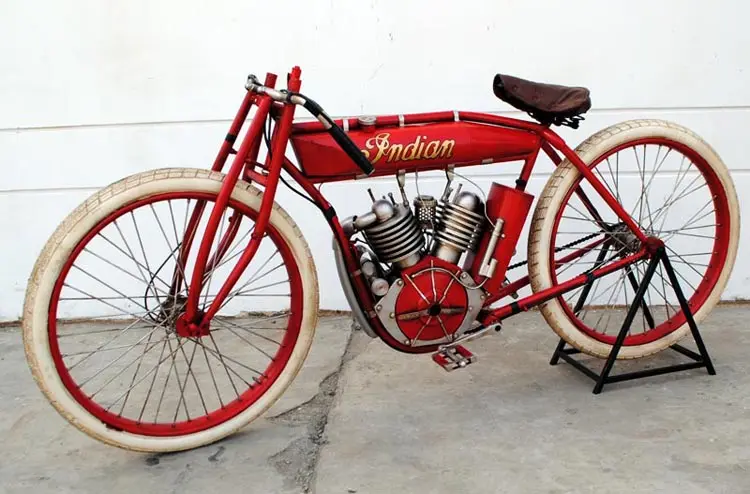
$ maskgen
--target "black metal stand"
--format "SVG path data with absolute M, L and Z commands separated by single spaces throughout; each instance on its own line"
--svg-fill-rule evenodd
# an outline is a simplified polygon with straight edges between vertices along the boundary
M 571 356 L 581 352 L 574 348 L 566 348 L 566 343 L 562 338 L 558 344 L 549 365 L 555 365 L 562 359 L 596 382 L 593 393 L 598 395 L 606 384 L 705 367 L 709 375 L 716 375 L 715 370 L 674 270 L 663 246 L 660 246 L 651 259 L 639 287 L 631 270 L 627 275 L 636 292 L 634 300 L 630 307 L 617 338 L 601 372 L 598 374 Z M 614 375 L 610 375 L 622 345 L 639 308 L 643 309 L 649 320 L 649 324 L 653 327 L 652 317 L 647 308 L 644 298 L 646 291 L 659 264 L 662 263 L 687 321 L 699 352 L 697 353 L 676 344 L 669 347 L 673 350 L 690 358 L 692 362 Z M 583 304 L 580 299 L 577 306 Z M 589 291 L 584 288 L 584 294 Z

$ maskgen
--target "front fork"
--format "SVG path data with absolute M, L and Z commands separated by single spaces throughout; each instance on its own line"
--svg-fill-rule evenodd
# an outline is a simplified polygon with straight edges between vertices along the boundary
M 254 94 L 248 91 L 212 167 L 212 171 L 220 171 L 233 149 L 232 145 L 253 104 L 258 105 L 255 114 L 226 175 L 206 225 L 206 229 L 200 242 L 193 272 L 189 283 L 184 311 L 177 320 L 177 331 L 187 336 L 202 336 L 208 334 L 209 323 L 219 310 L 242 274 L 256 254 L 268 227 L 294 115 L 295 104 L 285 104 L 281 110 L 265 163 L 267 174 L 263 179 L 264 190 L 261 204 L 249 242 L 239 259 L 211 302 L 207 307 L 199 307 L 200 295 L 209 272 L 217 267 L 238 232 L 242 216 L 235 212 L 229 217 L 229 226 L 219 241 L 215 252 L 211 255 L 212 246 L 233 190 L 243 173 L 251 173 L 257 160 L 265 124 L 274 102 L 268 95 Z M 200 201 L 193 211 L 180 248 L 179 265 L 174 273 L 171 291 L 176 296 L 182 289 L 183 283 L 187 283 L 184 272 L 180 267 L 185 265 L 194 241 L 198 225 L 205 210 L 206 201 Z M 289 76 L 287 90 L 297 92 L 300 87 L 300 70 L 295 66 Z M 275 84 L 276 76 L 268 73 L 264 84 L 272 88 Z

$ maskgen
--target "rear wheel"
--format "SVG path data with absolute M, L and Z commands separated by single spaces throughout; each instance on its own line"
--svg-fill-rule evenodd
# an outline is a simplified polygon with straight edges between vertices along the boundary
M 739 238 L 739 208 L 734 187 L 726 167 L 711 147 L 689 130 L 668 122 L 649 120 L 624 122 L 599 132 L 580 145 L 576 151 L 648 236 L 657 237 L 664 242 L 678 279 L 697 321 L 702 320 L 718 302 L 733 267 Z M 541 196 L 534 215 L 529 242 L 530 275 L 533 291 L 538 292 L 635 252 L 640 248 L 639 242 L 567 159 L 555 170 Z M 648 263 L 646 259 L 547 302 L 540 308 L 549 325 L 571 345 L 591 355 L 607 357 Z M 638 358 L 665 349 L 687 334 L 689 329 L 663 267 L 659 266 L 645 294 L 645 302 L 639 309 L 619 354 L 619 358 Z
M 99 440 L 125 448 L 148 451 L 173 451 L 197 447 L 218 440 L 258 417 L 282 394 L 301 366 L 311 344 L 317 317 L 317 280 L 310 252 L 298 228 L 283 210 L 274 204 L 269 227 L 253 260 L 227 298 L 206 335 L 189 337 L 175 328 L 186 301 L 186 283 L 174 283 L 175 278 L 190 280 L 196 253 L 223 179 L 221 174 L 195 170 L 171 169 L 148 172 L 124 179 L 99 192 L 71 214 L 52 236 L 35 267 L 28 289 L 24 315 L 24 339 L 27 357 L 36 381 L 59 412 L 80 429 Z M 213 268 L 207 271 L 198 307 L 206 309 L 240 256 L 252 233 L 262 193 L 243 182 L 235 187 L 212 248 Z M 183 250 L 193 216 L 197 219 L 190 252 Z M 232 238 L 219 250 L 219 238 Z

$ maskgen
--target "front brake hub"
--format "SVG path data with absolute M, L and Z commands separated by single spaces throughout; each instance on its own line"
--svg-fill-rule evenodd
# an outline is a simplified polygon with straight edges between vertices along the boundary
M 204 313 L 200 310 L 197 315 L 197 320 L 202 322 L 197 323 L 189 321 L 185 316 L 185 313 L 180 314 L 175 321 L 175 331 L 179 337 L 196 338 L 208 336 L 210 332 L 210 322 L 203 322 Z

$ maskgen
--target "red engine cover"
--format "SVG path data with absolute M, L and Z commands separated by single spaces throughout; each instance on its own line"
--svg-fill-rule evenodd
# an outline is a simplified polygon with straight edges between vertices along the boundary
M 466 289 L 453 277 L 460 275 L 461 271 L 457 266 L 431 256 L 427 256 L 418 263 L 402 272 L 404 286 L 396 299 L 395 310 L 397 324 L 403 333 L 411 340 L 429 341 L 447 337 L 456 332 L 465 318 L 468 307 L 468 299 Z

